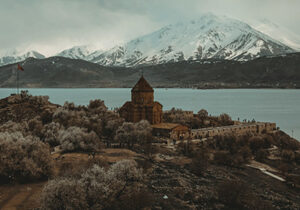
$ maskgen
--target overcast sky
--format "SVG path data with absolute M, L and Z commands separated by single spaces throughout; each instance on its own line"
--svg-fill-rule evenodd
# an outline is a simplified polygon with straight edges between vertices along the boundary
M 191 19 L 196 18 L 204 13 L 210 12 L 225 15 L 246 21 L 250 21 L 265 18 L 300 35 L 300 0 L 46 0 L 0 0 L 0 52 L 15 48 L 23 50 L 28 49 L 36 50 L 47 56 L 52 55 L 61 50 L 77 45 L 93 44 L 98 48 L 110 48 L 117 44 L 127 41 L 136 37 L 156 30 L 165 25 L 186 19 Z

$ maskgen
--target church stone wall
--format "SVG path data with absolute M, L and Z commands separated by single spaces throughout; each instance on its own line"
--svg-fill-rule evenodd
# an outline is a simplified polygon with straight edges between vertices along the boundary
M 157 124 L 162 122 L 162 106 L 159 102 L 154 102 L 154 91 L 150 85 L 148 83 L 142 76 L 141 78 L 133 88 L 131 92 L 131 97 L 132 101 L 128 102 L 127 102 L 121 107 L 119 112 L 121 117 L 123 117 L 126 121 L 133 122 L 138 122 L 142 120 L 147 120 L 152 124 Z

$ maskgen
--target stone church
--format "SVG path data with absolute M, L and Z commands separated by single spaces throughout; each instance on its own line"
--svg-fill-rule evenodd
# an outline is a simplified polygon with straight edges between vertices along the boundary
M 152 124 L 158 124 L 162 122 L 162 105 L 158 102 L 154 101 L 154 91 L 153 89 L 143 76 L 141 76 L 141 77 L 134 87 L 132 88 L 131 93 L 131 101 L 127 101 L 120 109 L 119 112 L 121 117 L 123 117 L 126 121 L 133 122 L 138 122 L 142 120 L 147 120 Z

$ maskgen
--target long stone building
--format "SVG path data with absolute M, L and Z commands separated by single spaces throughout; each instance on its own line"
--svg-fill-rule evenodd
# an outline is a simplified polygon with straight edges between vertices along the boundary
M 254 123 L 244 123 L 236 125 L 228 126 L 216 127 L 197 129 L 192 129 L 191 132 L 191 139 L 199 139 L 221 135 L 228 135 L 232 134 L 237 135 L 242 135 L 247 133 L 251 133 L 260 134 L 264 132 L 268 133 L 273 131 L 276 130 L 276 123 L 262 122 L 258 122 Z
M 147 120 L 152 124 L 157 124 L 162 122 L 162 105 L 158 102 L 154 101 L 154 91 L 153 89 L 145 79 L 142 75 L 141 77 L 134 87 L 132 88 L 131 93 L 131 101 L 128 101 L 120 108 L 119 112 L 121 117 L 123 117 L 126 121 L 133 122 L 138 122 L 142 120 Z

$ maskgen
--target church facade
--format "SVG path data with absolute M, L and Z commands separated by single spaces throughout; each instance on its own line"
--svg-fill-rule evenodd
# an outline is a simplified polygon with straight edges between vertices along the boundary
M 131 122 L 138 122 L 142 120 L 146 120 L 150 122 L 148 123 L 154 124 L 158 124 L 162 122 L 162 105 L 158 102 L 154 101 L 154 91 L 153 89 L 143 76 L 142 76 L 133 88 L 132 87 L 131 94 L 131 101 L 128 101 L 120 108 L 119 112 L 121 117 L 123 117 L 126 121 Z

